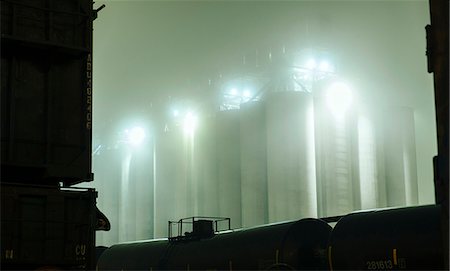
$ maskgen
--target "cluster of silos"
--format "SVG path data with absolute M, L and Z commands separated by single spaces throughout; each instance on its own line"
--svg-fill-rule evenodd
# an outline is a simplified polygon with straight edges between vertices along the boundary
M 270 92 L 263 101 L 242 104 L 239 110 L 221 111 L 201 119 L 195 132 L 187 136 L 180 128 L 162 132 L 156 141 L 154 190 L 155 194 L 154 209 L 155 237 L 167 236 L 167 221 L 192 216 L 215 216 L 230 217 L 234 228 L 251 226 L 304 217 L 322 217 L 346 214 L 355 210 L 391 206 L 415 205 L 418 199 L 415 154 L 413 111 L 407 109 L 383 110 L 383 115 L 376 110 L 352 108 L 338 118 L 327 107 L 324 90 L 313 93 L 292 91 Z
M 233 227 L 245 227 L 278 221 L 317 216 L 316 203 L 316 197 L 314 147 L 314 134 L 312 104 L 312 97 L 308 92 L 272 92 L 264 101 L 242 104 L 240 109 L 217 112 L 215 120 L 215 138 L 216 184 L 219 192 L 217 196 L 219 216 L 231 217 Z
M 167 236 L 167 221 L 192 216 L 215 216 L 230 217 L 232 228 L 260 225 L 271 222 L 317 216 L 314 149 L 314 132 L 312 98 L 311 94 L 302 92 L 285 92 L 273 92 L 264 101 L 242 104 L 239 110 L 220 111 L 211 116 L 201 118 L 194 133 L 187 135 L 178 127 L 161 132 L 155 137 L 154 212 L 155 237 Z
M 93 157 L 93 164 L 95 168 L 95 186 L 100 192 L 97 201 L 99 208 L 105 213 L 112 225 L 111 230 L 107 232 L 97 232 L 97 245 L 104 245 L 108 246 L 118 242 L 148 238 L 153 235 L 153 198 L 154 194 L 153 189 L 153 173 L 154 166 L 147 166 L 153 164 L 153 151 L 151 142 L 147 142 L 137 149 L 114 138 L 113 142 L 101 142 L 104 144 L 98 144 L 98 149 Z
M 360 189 L 361 209 L 366 209 L 383 207 L 412 206 L 418 204 L 418 184 L 416 156 L 414 112 L 411 108 L 399 106 L 382 106 L 372 107 L 367 105 L 359 111 L 358 118 L 358 168 Z
M 371 108 L 367 106 L 351 109 L 337 119 L 327 108 L 324 93 L 317 90 L 313 93 L 294 91 L 270 91 L 263 100 L 241 104 L 240 109 L 223 111 L 199 118 L 198 124 L 194 133 L 186 133 L 181 125 L 171 125 L 154 131 L 147 145 L 147 154 L 126 150 L 109 150 L 110 154 L 102 157 L 108 161 L 99 164 L 112 174 L 97 175 L 97 183 L 107 180 L 110 184 L 99 201 L 114 226 L 111 234 L 100 237 L 105 243 L 168 236 L 168 222 L 191 216 L 219 216 L 231 218 L 233 228 L 254 226 L 272 222 L 309 217 L 322 217 L 346 214 L 355 210 L 394 206 L 405 206 L 418 204 L 418 197 L 414 131 L 414 113 L 410 108 Z

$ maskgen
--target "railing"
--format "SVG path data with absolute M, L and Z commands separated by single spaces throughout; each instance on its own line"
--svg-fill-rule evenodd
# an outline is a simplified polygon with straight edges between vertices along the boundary
M 195 216 L 181 219 L 177 221 L 168 221 L 168 235 L 169 241 L 175 241 L 197 239 L 206 237 L 210 237 L 217 232 L 231 229 L 231 219 L 223 217 L 213 217 Z M 176 233 L 175 235 L 174 228 L 176 226 Z

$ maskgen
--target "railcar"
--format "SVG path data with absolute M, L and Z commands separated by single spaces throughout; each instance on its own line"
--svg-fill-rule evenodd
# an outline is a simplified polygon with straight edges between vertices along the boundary
M 273 269 L 302 270 L 323 270 L 327 268 L 327 257 L 326 252 L 328 240 L 331 232 L 331 227 L 326 222 L 316 219 L 304 219 L 244 229 L 215 232 L 212 221 L 201 219 L 194 221 L 193 231 L 181 236 L 174 238 L 161 239 L 127 243 L 114 245 L 104 251 L 98 262 L 98 270 L 269 270 Z

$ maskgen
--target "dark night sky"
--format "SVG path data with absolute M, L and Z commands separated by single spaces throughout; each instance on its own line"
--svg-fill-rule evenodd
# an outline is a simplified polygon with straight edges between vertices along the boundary
M 121 122 L 137 117 L 152 119 L 151 114 L 157 114 L 152 108 L 169 106 L 172 101 L 192 101 L 197 104 L 208 103 L 218 90 L 214 86 L 222 74 L 224 80 L 259 72 L 255 66 L 255 55 L 258 50 L 258 61 L 263 63 L 267 58 L 270 51 L 275 57 L 284 48 L 288 54 L 307 49 L 327 52 L 332 55 L 339 75 L 351 83 L 361 99 L 372 106 L 385 105 L 405 105 L 415 109 L 417 154 L 419 167 L 419 189 L 423 191 L 421 203 L 430 203 L 433 197 L 431 158 L 436 152 L 432 76 L 426 72 L 425 41 L 425 25 L 429 23 L 428 1 L 96 1 L 95 6 L 106 5 L 94 23 L 94 135 L 101 136 L 118 128 Z M 247 62 L 245 67 L 242 59 L 245 54 Z M 208 79 L 214 84 L 208 88 Z

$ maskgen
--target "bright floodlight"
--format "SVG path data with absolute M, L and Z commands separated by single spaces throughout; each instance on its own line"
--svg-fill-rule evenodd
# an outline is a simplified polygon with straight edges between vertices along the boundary
M 173 109 L 173 116 L 176 117 L 179 115 L 179 111 L 175 109 L 174 111 Z
M 311 60 L 308 60 L 307 64 L 307 68 L 311 70 L 314 70 L 315 69 L 317 65 L 315 60 L 313 59 L 309 59 Z
M 324 60 L 323 62 L 322 60 L 319 66 L 319 70 L 323 72 L 329 72 L 331 71 L 331 67 L 330 63 Z
M 243 97 L 247 99 L 250 98 L 251 94 L 249 90 L 245 90 L 243 94 Z
M 232 96 L 233 94 L 233 96 L 237 95 L 237 89 L 236 88 L 232 88 L 230 92 Z
M 340 116 L 344 115 L 347 110 L 350 106 L 352 102 L 353 98 L 352 99 L 352 94 L 349 87 L 344 83 L 338 82 L 340 83 L 335 83 L 330 86 L 327 91 L 326 96 L 326 101 L 329 108 L 335 116 Z
M 197 125 L 197 118 L 193 113 L 189 112 L 185 117 L 184 120 L 184 131 L 189 134 L 193 134 L 194 131 Z
M 127 141 L 129 144 L 133 146 L 137 146 L 141 144 L 145 138 L 145 132 L 143 128 L 141 127 L 135 127 L 130 130 L 128 130 L 126 131 L 127 135 Z

